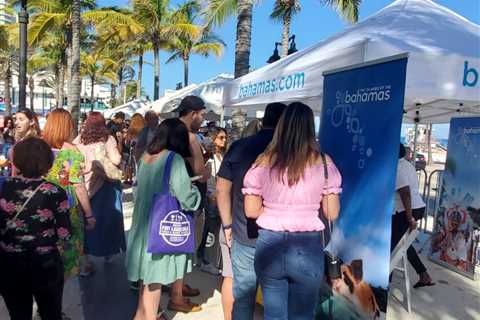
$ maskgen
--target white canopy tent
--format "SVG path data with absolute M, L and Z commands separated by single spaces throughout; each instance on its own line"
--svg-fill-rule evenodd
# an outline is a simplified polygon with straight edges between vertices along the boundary
M 273 101 L 305 101 L 319 114 L 321 108 L 323 91 L 323 72 L 335 68 L 342 67 L 406 52 L 410 53 L 407 72 L 404 121 L 412 123 L 416 118 L 418 123 L 447 123 L 452 116 L 480 115 L 480 27 L 452 11 L 429 0 L 398 0 L 365 20 L 318 44 L 266 66 L 233 81 L 224 96 L 224 106 L 258 109 Z
M 223 113 L 223 100 L 224 90 L 227 84 L 232 81 L 233 76 L 226 74 L 220 74 L 214 78 L 197 85 L 191 85 L 179 90 L 152 103 L 149 108 L 160 114 L 172 112 L 177 109 L 178 106 L 183 98 L 188 95 L 194 95 L 202 98 L 205 102 L 207 110 L 219 115 Z
M 114 108 L 104 111 L 103 114 L 106 119 L 110 118 L 118 112 L 122 112 L 125 113 L 126 117 L 129 118 L 134 114 L 137 113 L 144 115 L 145 112 L 144 109 L 147 104 L 147 102 L 142 100 L 136 100 L 132 101 Z

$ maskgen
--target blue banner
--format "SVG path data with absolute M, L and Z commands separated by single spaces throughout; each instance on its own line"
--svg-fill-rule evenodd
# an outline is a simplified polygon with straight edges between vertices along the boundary
M 477 250 L 480 236 L 480 116 L 472 118 L 455 118 L 451 119 L 447 158 L 442 183 L 439 208 L 437 212 L 434 230 L 431 243 L 432 247 L 431 256 L 433 260 L 441 263 L 454 270 L 474 278 L 475 266 L 480 258 Z
M 342 278 L 329 281 L 329 294 L 333 293 L 333 298 L 321 300 L 320 314 L 324 315 L 327 309 L 332 314 L 334 319 L 377 319 L 385 317 L 387 301 L 390 258 L 391 217 L 393 210 L 396 170 L 398 160 L 401 126 L 403 111 L 407 58 L 404 56 L 377 63 L 367 64 L 351 69 L 325 75 L 323 105 L 319 138 L 321 150 L 330 156 L 336 164 L 343 176 L 340 214 L 338 220 L 334 222 L 331 242 L 327 248 L 329 252 L 337 254 L 341 261 Z

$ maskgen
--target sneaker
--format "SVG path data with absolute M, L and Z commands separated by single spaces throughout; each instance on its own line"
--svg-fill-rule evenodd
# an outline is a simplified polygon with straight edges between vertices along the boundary
M 201 271 L 214 275 L 219 275 L 220 273 L 219 269 L 213 266 L 212 264 L 208 263 L 203 263 L 202 265 L 201 263 L 200 269 Z

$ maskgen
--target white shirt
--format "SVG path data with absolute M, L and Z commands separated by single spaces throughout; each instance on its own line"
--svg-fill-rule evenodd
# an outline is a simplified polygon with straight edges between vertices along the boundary
M 409 186 L 411 194 L 411 206 L 412 210 L 425 207 L 425 204 L 419 193 L 419 186 L 418 177 L 414 166 L 409 162 L 405 158 L 399 159 L 397 168 L 396 187 L 397 191 L 404 187 Z M 405 210 L 403 203 L 398 192 L 395 192 L 395 212 L 401 212 Z
M 213 159 L 209 159 L 207 162 L 207 166 L 210 166 L 211 170 L 211 175 L 208 180 L 207 183 L 207 189 L 209 194 L 215 194 L 216 190 L 216 177 L 220 168 L 221 164 L 223 160 L 223 156 L 215 154 L 214 156 L 213 154 Z

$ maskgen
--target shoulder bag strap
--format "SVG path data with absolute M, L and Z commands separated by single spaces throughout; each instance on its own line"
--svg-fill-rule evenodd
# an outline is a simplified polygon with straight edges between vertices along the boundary
M 326 187 L 328 188 L 329 175 L 328 170 L 326 157 L 324 153 L 321 153 L 321 157 L 323 165 L 324 172 L 324 176 Z M 329 232 L 330 238 L 331 239 L 333 229 L 332 222 L 327 218 L 326 217 L 327 223 L 327 227 L 329 228 Z M 326 209 L 328 212 L 328 200 L 326 203 Z M 324 245 L 325 247 L 325 239 L 323 239 Z M 325 195 L 323 197 L 325 200 Z M 324 234 L 322 232 L 323 236 L 324 238 Z
M 163 192 L 168 192 L 169 188 L 169 184 L 171 173 L 172 165 L 175 154 L 174 152 L 169 152 L 167 159 L 165 163 L 165 167 L 162 182 L 162 188 Z
M 16 220 L 19 215 L 26 207 L 30 201 L 45 183 L 41 183 L 31 194 L 25 201 L 17 212 L 17 214 L 11 219 L 9 220 L 13 221 Z

